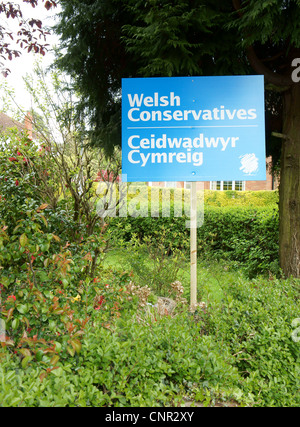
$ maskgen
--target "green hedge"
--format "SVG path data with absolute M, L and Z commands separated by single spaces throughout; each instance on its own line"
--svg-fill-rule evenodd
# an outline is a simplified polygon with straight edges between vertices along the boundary
M 205 210 L 204 223 L 202 227 L 198 229 L 198 238 L 199 252 L 204 251 L 213 251 L 216 256 L 225 257 L 244 264 L 250 276 L 256 274 L 270 271 L 275 274 L 278 272 L 278 210 L 275 208 L 244 208 L 234 207 L 218 208 L 210 207 Z
M 205 206 L 215 206 L 219 207 L 232 206 L 255 207 L 273 206 L 274 208 L 278 204 L 279 198 L 278 190 L 272 191 L 268 191 L 264 190 L 260 191 L 234 191 L 230 190 L 226 191 L 204 190 L 197 192 L 199 198 L 201 197 L 204 201 Z M 160 203 L 164 200 L 170 200 L 172 206 L 172 204 L 184 199 L 189 206 L 190 190 L 175 188 L 177 189 L 154 187 L 130 183 L 128 187 L 127 195 L 129 202 L 135 198 L 139 200 L 144 210 L 144 206 L 151 201 L 159 199 Z
M 229 259 L 245 265 L 250 275 L 271 271 L 275 275 L 278 271 L 278 208 L 271 206 L 253 208 L 253 207 L 228 206 L 220 208 L 215 206 L 205 206 L 203 226 L 198 227 L 197 233 L 198 251 L 200 256 L 220 257 Z M 147 235 L 159 239 L 163 234 L 166 247 L 178 248 L 188 252 L 190 231 L 187 226 L 188 218 L 185 216 L 177 218 L 131 217 L 123 218 L 109 218 L 110 232 L 118 244 L 122 241 L 130 241 L 133 235 L 143 240 Z
M 272 206 L 276 207 L 279 197 L 278 191 L 220 191 L 204 190 L 204 200 L 205 206 L 216 206 L 221 207 L 228 206 L 232 206 L 255 207 Z

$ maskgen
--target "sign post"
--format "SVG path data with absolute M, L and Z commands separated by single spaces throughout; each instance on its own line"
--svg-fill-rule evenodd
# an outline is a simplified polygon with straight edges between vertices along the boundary
M 195 307 L 197 300 L 197 187 L 196 189 L 197 183 L 193 181 L 191 182 L 190 199 L 190 306 Z
M 191 306 L 197 302 L 197 203 L 196 182 L 211 181 L 237 181 L 266 180 L 264 77 L 263 76 L 225 76 L 130 78 L 122 79 L 122 173 L 128 182 L 167 181 L 178 181 L 191 182 L 191 216 L 190 220 L 191 254 Z

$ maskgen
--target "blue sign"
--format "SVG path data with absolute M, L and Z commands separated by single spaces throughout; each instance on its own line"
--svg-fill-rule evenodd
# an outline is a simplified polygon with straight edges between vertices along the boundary
M 207 77 L 141 78 L 122 79 L 122 174 L 126 176 L 128 182 L 145 181 L 204 181 L 227 180 L 266 180 L 264 85 L 263 76 L 211 76 Z

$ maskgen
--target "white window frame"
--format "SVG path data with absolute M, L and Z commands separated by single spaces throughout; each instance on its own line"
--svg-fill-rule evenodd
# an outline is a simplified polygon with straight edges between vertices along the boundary
M 228 182 L 226 181 L 210 181 L 210 190 L 211 190 L 220 191 L 228 191 L 228 190 L 224 190 L 224 182 Z M 230 191 L 235 191 L 235 182 L 237 181 L 231 181 L 232 183 L 232 190 L 229 190 Z M 239 191 L 245 191 L 245 181 L 242 181 L 242 190 L 236 190 Z M 220 182 L 220 189 L 218 190 L 217 189 L 217 182 Z

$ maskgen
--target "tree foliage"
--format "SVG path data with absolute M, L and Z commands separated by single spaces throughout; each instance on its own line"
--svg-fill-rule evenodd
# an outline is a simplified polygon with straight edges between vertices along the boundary
M 32 18 L 26 19 L 24 16 L 24 5 L 16 4 L 10 1 L 0 1 L 0 15 L 1 19 L 0 30 L 0 59 L 1 57 L 0 67 L 1 71 L 4 76 L 8 75 L 10 71 L 2 61 L 6 61 L 20 56 L 21 52 L 17 49 L 16 45 L 29 53 L 30 52 L 38 53 L 44 55 L 47 48 L 46 37 L 49 33 L 43 28 L 42 20 Z M 56 1 L 52 0 L 41 0 L 45 8 L 48 10 L 57 5 Z M 18 22 L 18 30 L 13 31 L 9 27 L 9 20 L 14 20 Z M 21 0 L 25 3 L 30 4 L 34 9 L 38 4 L 38 0 Z
M 76 87 L 82 95 L 81 108 L 89 112 L 95 130 L 94 137 L 95 143 L 110 148 L 112 144 L 120 144 L 120 132 L 121 78 L 143 76 L 174 76 L 200 74 L 223 74 L 226 70 L 237 75 L 243 71 L 243 59 L 236 50 L 232 48 L 232 30 L 222 34 L 221 2 L 208 0 L 199 2 L 193 0 L 177 1 L 150 2 L 126 0 L 67 1 L 61 0 L 60 22 L 56 29 L 61 38 L 63 54 L 57 60 L 58 65 L 73 76 L 76 82 Z M 219 46 L 216 50 L 214 38 L 220 39 Z M 224 59 L 224 49 L 226 54 Z
M 266 0 L 259 2 L 255 0 L 229 0 L 223 1 L 201 0 L 125 0 L 96 0 L 92 1 L 62 0 L 61 22 L 56 28 L 63 41 L 64 54 L 58 59 L 59 66 L 73 75 L 76 81 L 76 86 L 83 100 L 82 106 L 90 115 L 94 130 L 94 144 L 110 146 L 114 143 L 120 143 L 120 103 L 121 77 L 157 76 L 249 74 L 264 74 L 266 86 L 266 113 L 268 153 L 275 147 L 275 159 L 281 161 L 280 200 L 280 253 L 281 265 L 285 274 L 300 276 L 300 230 L 297 224 L 300 213 L 300 179 L 299 175 L 300 165 L 299 119 L 300 103 L 299 85 L 291 79 L 295 57 L 300 57 L 300 0 Z
M 264 74 L 267 82 L 280 88 L 290 86 L 291 59 L 298 55 L 299 41 L 299 24 L 300 13 L 299 2 L 295 0 L 283 1 L 268 0 L 264 2 L 231 0 L 222 1 L 202 0 L 151 0 L 147 1 L 119 0 L 97 0 L 91 1 L 61 0 L 61 19 L 56 29 L 63 43 L 64 54 L 59 57 L 58 65 L 74 76 L 77 88 L 82 95 L 82 108 L 89 112 L 92 123 L 95 127 L 94 142 L 108 147 L 112 144 L 120 144 L 120 93 L 122 77 L 244 74 L 255 73 Z M 281 94 L 269 92 L 266 95 L 268 115 L 267 120 L 269 137 L 272 130 L 280 131 L 282 123 L 281 116 Z M 279 159 L 278 141 L 271 140 L 271 147 L 275 147 L 276 158 Z

